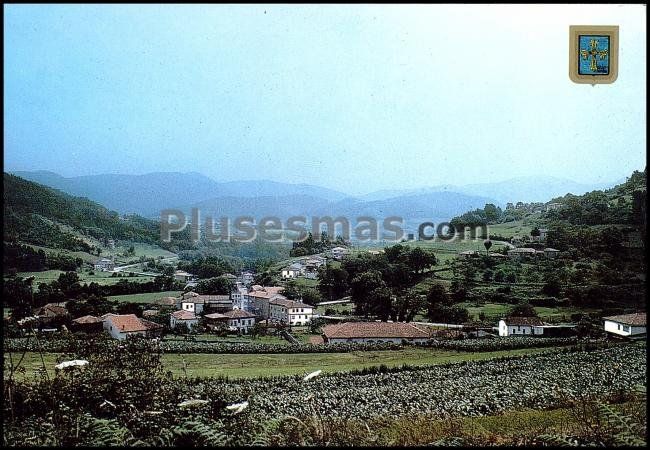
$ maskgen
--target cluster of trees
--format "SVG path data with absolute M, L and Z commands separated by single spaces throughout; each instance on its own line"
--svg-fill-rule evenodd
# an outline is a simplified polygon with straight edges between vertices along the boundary
M 293 242 L 290 252 L 290 256 L 304 256 L 316 254 L 326 251 L 331 248 L 338 246 L 345 246 L 349 244 L 340 236 L 337 236 L 333 242 L 326 231 L 322 231 L 320 237 L 317 241 L 310 232 L 305 240 Z
M 424 305 L 424 301 L 412 288 L 419 279 L 424 270 L 437 263 L 435 255 L 431 252 L 418 247 L 413 248 L 399 244 L 394 246 L 385 248 L 383 253 L 376 255 L 365 253 L 343 260 L 340 268 L 333 267 L 329 264 L 319 269 L 319 281 L 318 288 L 322 296 L 329 299 L 334 299 L 350 294 L 355 306 L 356 314 L 366 316 L 372 315 L 384 320 L 411 320 Z
M 505 217 L 504 211 L 499 207 L 490 203 L 483 208 L 478 208 L 451 219 L 450 224 L 453 225 L 456 230 L 462 229 L 466 226 L 472 227 L 498 223 L 504 221 Z
M 546 212 L 546 218 L 550 220 L 562 220 L 574 225 L 632 224 L 640 225 L 645 223 L 646 177 L 646 170 L 642 172 L 635 171 L 626 182 L 607 191 L 594 191 L 578 196 L 570 194 L 552 200 L 564 204 L 561 209 Z
M 624 236 L 623 230 L 619 227 L 615 226 L 597 227 L 599 228 L 571 225 L 567 225 L 560 222 L 553 222 L 549 227 L 546 242 L 547 246 L 569 253 L 574 259 L 588 257 L 596 257 L 600 258 L 602 254 L 617 255 L 621 253 Z
M 225 274 L 233 271 L 233 266 L 223 258 L 218 256 L 205 256 L 207 257 L 202 257 L 189 261 L 179 261 L 178 266 L 178 270 L 184 270 L 201 278 L 212 278 L 219 277 Z
M 42 249 L 36 250 L 30 246 L 16 243 L 3 242 L 3 265 L 5 273 L 26 272 L 38 272 L 48 270 L 56 270 L 73 271 L 82 266 L 84 260 L 60 253 L 47 255 Z
M 91 303 L 96 300 L 110 296 L 165 291 L 183 288 L 171 277 L 159 276 L 152 281 L 140 283 L 123 279 L 112 285 L 100 285 L 94 282 L 88 283 L 82 283 L 77 272 L 66 272 L 59 275 L 58 279 L 48 283 L 39 283 L 36 289 L 33 285 L 34 278 L 10 277 L 4 280 L 3 287 L 3 296 L 5 306 L 12 308 L 12 317 L 19 319 L 26 316 L 32 315 L 32 309 L 50 303 L 57 303 L 72 300 L 81 300 Z

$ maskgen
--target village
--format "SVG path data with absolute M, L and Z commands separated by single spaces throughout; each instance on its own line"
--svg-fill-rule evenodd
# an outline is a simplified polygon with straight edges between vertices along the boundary
M 185 291 L 177 297 L 162 297 L 152 300 L 140 315 L 108 313 L 100 316 L 70 317 L 64 303 L 47 304 L 34 310 L 34 315 L 20 320 L 21 325 L 47 333 L 74 332 L 91 333 L 106 333 L 115 339 L 121 340 L 135 336 L 159 339 L 163 334 L 170 333 L 194 339 L 209 335 L 229 335 L 241 336 L 276 334 L 291 343 L 299 342 L 291 333 L 294 329 L 306 335 L 305 341 L 314 344 L 351 342 L 358 343 L 408 343 L 423 344 L 432 339 L 444 338 L 529 336 L 542 338 L 575 336 L 577 323 L 547 323 L 537 316 L 504 316 L 490 326 L 467 323 L 432 323 L 425 321 L 400 322 L 375 320 L 371 318 L 327 314 L 328 306 L 351 304 L 350 298 L 323 302 L 312 305 L 283 296 L 284 285 L 263 286 L 254 283 L 255 273 L 247 269 L 236 275 L 230 273 L 223 275 L 233 283 L 229 294 L 198 294 L 192 290 L 201 279 L 181 269 L 172 273 L 175 280 L 185 285 Z M 339 262 L 350 256 L 350 248 L 336 246 L 324 253 L 299 258 L 278 270 L 277 277 L 283 283 L 295 279 L 318 280 L 318 270 L 330 261 Z M 534 261 L 539 258 L 553 259 L 558 257 L 559 251 L 544 246 L 547 229 L 539 229 L 531 239 L 532 244 L 522 244 L 520 238 L 514 237 L 502 252 L 489 252 L 487 257 L 495 259 L 505 258 L 516 261 Z M 603 331 L 611 337 L 628 338 L 643 338 L 646 334 L 645 311 L 602 317 L 601 322 Z M 111 272 L 117 269 L 112 259 L 102 258 L 94 262 L 93 268 L 98 271 Z M 481 257 L 479 250 L 459 251 L 456 257 L 460 262 Z M 48 326 L 55 318 L 59 328 Z M 382 252 L 371 250 L 371 254 L 376 255 Z

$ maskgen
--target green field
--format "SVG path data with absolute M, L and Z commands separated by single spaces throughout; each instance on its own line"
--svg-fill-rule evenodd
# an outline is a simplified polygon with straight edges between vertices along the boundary
M 137 294 L 133 294 L 112 296 L 106 297 L 112 301 L 124 302 L 139 303 L 150 303 L 160 298 L 165 297 L 179 297 L 182 293 L 182 291 L 164 291 L 162 292 L 145 293 Z
M 495 235 L 502 236 L 510 238 L 516 235 L 519 236 L 523 236 L 525 235 L 530 236 L 530 231 L 534 228 L 528 224 L 527 220 L 525 224 L 523 220 L 518 221 L 515 221 L 498 224 L 490 225 L 488 226 L 490 235 Z
M 101 285 L 112 285 L 123 279 L 128 279 L 129 281 L 144 282 L 152 281 L 155 277 L 147 276 L 136 276 L 130 277 L 126 276 L 118 277 L 112 277 L 110 272 L 95 271 L 92 275 L 87 271 L 78 271 L 77 273 L 82 283 L 89 283 L 94 282 Z M 46 270 L 48 271 L 36 272 L 21 272 L 17 273 L 17 276 L 25 278 L 34 276 L 34 286 L 38 286 L 39 283 L 49 283 L 58 279 L 59 275 L 66 272 L 58 270 Z M 124 275 L 128 275 L 128 272 L 124 272 Z
M 252 354 L 163 354 L 163 364 L 166 370 L 170 370 L 175 377 L 187 376 L 194 377 L 228 376 L 230 378 L 246 378 L 266 376 L 295 375 L 302 375 L 318 370 L 328 373 L 358 369 L 384 364 L 390 367 L 404 365 L 430 365 L 471 360 L 479 360 L 506 356 L 527 355 L 539 353 L 552 349 L 526 349 L 485 352 L 481 353 L 412 348 L 398 351 L 374 351 L 342 353 Z M 28 352 L 23 361 L 25 373 L 17 376 L 31 378 L 36 370 L 43 367 L 39 353 Z M 60 354 L 48 353 L 43 355 L 46 367 L 50 376 L 54 376 L 54 366 L 61 358 Z M 20 355 L 11 354 L 15 362 Z
M 571 314 L 583 312 L 583 313 L 596 312 L 599 310 L 591 309 L 581 309 L 569 307 L 557 307 L 553 308 L 549 307 L 535 307 L 535 310 L 542 320 L 548 320 L 552 319 L 557 320 L 563 320 L 570 321 Z M 467 308 L 472 318 L 478 321 L 478 316 L 482 311 L 487 316 L 506 316 L 514 305 L 488 303 L 478 306 L 468 303 L 459 303 L 459 306 Z

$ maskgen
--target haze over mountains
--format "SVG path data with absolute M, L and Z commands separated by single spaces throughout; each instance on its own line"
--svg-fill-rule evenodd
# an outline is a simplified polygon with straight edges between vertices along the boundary
M 578 195 L 597 189 L 603 189 L 614 185 L 618 182 L 587 185 L 560 178 L 542 176 L 516 178 L 502 182 L 474 184 L 462 186 L 444 185 L 408 190 L 383 190 L 356 197 L 330 189 L 306 184 L 293 184 L 262 180 L 219 182 L 199 173 L 162 172 L 139 175 L 108 174 L 64 177 L 50 171 L 16 171 L 10 173 L 61 190 L 72 195 L 86 197 L 122 214 L 133 213 L 152 218 L 158 218 L 162 209 L 174 208 L 189 212 L 192 207 L 198 207 L 204 215 L 219 217 L 253 216 L 256 220 L 268 215 L 285 219 L 294 215 L 313 216 L 344 216 L 350 219 L 362 216 L 372 216 L 379 220 L 388 216 L 401 216 L 408 222 L 422 220 L 441 221 L 491 202 L 504 207 L 506 202 L 548 201 L 552 198 L 569 192 Z

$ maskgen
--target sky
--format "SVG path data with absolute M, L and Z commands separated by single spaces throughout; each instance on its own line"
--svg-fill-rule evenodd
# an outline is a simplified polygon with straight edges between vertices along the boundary
M 500 181 L 519 176 L 550 175 L 585 183 L 616 181 L 646 166 L 646 6 L 642 5 L 53 5 L 4 5 L 4 170 L 50 170 L 65 176 L 107 173 L 138 174 L 163 171 L 199 172 L 219 181 L 258 179 L 314 184 L 356 194 L 385 189 Z M 569 25 L 620 25 L 619 74 L 616 82 L 606 85 L 574 84 L 568 76 Z

